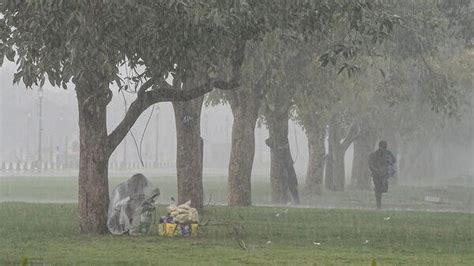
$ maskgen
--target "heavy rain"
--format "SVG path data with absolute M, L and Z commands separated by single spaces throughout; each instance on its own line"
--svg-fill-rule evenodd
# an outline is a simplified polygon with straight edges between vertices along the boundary
M 181 0 L 137 1 L 1 1 L 0 7 L 0 265 L 103 264 L 148 265 L 226 265 L 230 264 L 283 265 L 470 265 L 474 260 L 474 74 L 474 0 L 421 0 L 399 1 L 384 0 L 220 1 Z

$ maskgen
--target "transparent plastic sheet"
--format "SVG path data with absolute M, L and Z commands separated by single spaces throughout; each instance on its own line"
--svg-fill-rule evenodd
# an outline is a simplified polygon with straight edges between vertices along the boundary
M 151 207 L 156 199 L 160 194 L 159 189 L 151 184 L 142 174 L 134 174 L 131 178 L 115 187 L 111 194 L 107 222 L 107 226 L 110 232 L 117 235 L 123 234 L 127 232 L 130 234 L 137 234 L 140 223 L 140 216 L 142 212 Z

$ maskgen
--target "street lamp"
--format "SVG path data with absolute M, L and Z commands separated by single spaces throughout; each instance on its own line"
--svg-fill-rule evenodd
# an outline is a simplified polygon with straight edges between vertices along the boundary
M 41 152 L 42 148 L 42 109 L 43 93 L 43 90 L 41 86 L 38 91 L 39 101 L 39 119 L 38 142 L 38 166 L 41 171 L 42 165 L 42 156 Z
M 160 110 L 158 105 L 157 104 L 156 119 L 156 130 L 155 149 L 155 166 L 157 167 L 159 159 L 159 131 L 160 125 L 159 127 L 160 115 Z
M 61 162 L 60 158 L 62 157 L 61 153 L 57 148 L 57 153 L 58 151 L 56 158 L 56 164 L 58 164 L 58 167 L 61 163 Z M 59 125 L 63 126 L 63 121 L 64 119 L 62 115 L 60 115 L 58 119 L 59 121 Z M 61 132 L 61 130 L 60 129 L 56 129 L 57 132 Z M 61 139 L 61 136 L 58 136 L 59 140 Z
M 30 141 L 29 143 L 30 137 L 30 131 L 31 115 L 32 117 L 31 113 L 28 113 L 27 116 L 27 121 L 26 138 L 26 152 L 25 159 L 27 162 L 30 155 Z

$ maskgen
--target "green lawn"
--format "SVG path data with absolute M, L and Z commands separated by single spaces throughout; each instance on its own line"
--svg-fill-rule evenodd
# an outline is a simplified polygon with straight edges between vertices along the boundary
M 474 183 L 470 182 L 462 183 L 431 183 L 427 182 L 422 186 L 415 186 L 407 184 L 402 184 L 398 186 L 390 186 L 389 193 L 383 195 L 384 208 L 402 210 L 420 210 L 443 211 L 474 212 Z M 0 202 L 18 201 L 40 203 L 77 203 L 77 193 L 78 189 L 77 176 L 0 176 Z M 303 185 L 299 185 L 302 205 L 323 208 L 373 209 L 375 202 L 373 191 L 361 191 L 348 189 L 344 192 L 336 192 L 324 191 L 321 196 L 305 195 Z M 205 202 L 211 204 L 225 204 L 227 200 L 227 177 L 220 175 L 206 175 L 203 181 Z M 158 202 L 162 204 L 168 204 L 171 196 L 176 197 L 176 176 L 161 175 L 150 173 L 144 173 L 152 182 L 160 188 L 161 192 Z M 253 178 L 252 187 L 252 203 L 259 205 L 271 205 L 271 189 L 268 177 L 257 176 Z M 118 184 L 126 180 L 127 175 L 109 177 L 110 190 Z M 424 202 L 426 196 L 440 197 L 441 203 Z
M 82 236 L 78 234 L 77 193 L 77 176 L 0 176 L 0 234 L 0 265 L 27 262 L 33 265 L 52 264 L 62 265 L 69 264 L 97 265 L 112 264 L 154 264 L 165 265 L 174 264 L 218 265 L 237 264 L 336 265 L 345 264 L 370 265 L 374 258 L 379 265 L 395 264 L 424 265 L 471 265 L 474 260 L 473 182 L 428 184 L 417 186 L 405 184 L 390 187 L 390 192 L 384 195 L 384 211 L 374 211 L 374 192 L 347 189 L 344 193 L 324 191 L 320 196 L 306 195 L 300 186 L 302 205 L 324 208 L 320 209 L 273 207 L 234 208 L 215 206 L 226 202 L 226 178 L 220 175 L 209 175 L 204 177 L 205 198 L 208 205 L 201 218 L 206 225 L 200 227 L 199 238 L 187 239 L 174 238 L 168 239 L 153 235 L 139 237 L 119 236 Z M 176 196 L 176 180 L 173 176 L 148 173 L 147 177 L 161 189 L 160 203 L 167 204 L 171 196 Z M 269 178 L 259 177 L 252 181 L 252 199 L 254 204 L 271 204 Z M 109 177 L 111 188 L 128 178 L 124 175 Z M 441 203 L 424 202 L 424 196 L 436 196 L 442 199 Z M 429 210 L 438 212 L 424 212 L 418 210 Z M 32 203 L 12 203 L 23 201 Z M 159 214 L 164 214 L 162 206 Z
M 465 213 L 419 212 L 328 209 L 308 209 L 260 207 L 243 208 L 225 207 L 207 207 L 201 219 L 208 224 L 200 227 L 200 235 L 196 238 L 164 238 L 154 235 L 136 237 L 107 235 L 103 236 L 79 236 L 77 204 L 0 203 L 0 265 L 21 262 L 67 265 L 73 264 L 94 265 L 114 264 L 159 265 L 179 265 L 183 264 L 206 265 L 251 264 L 316 265 L 338 265 L 342 264 L 371 265 L 373 258 L 380 265 L 397 264 L 420 265 L 471 265 L 474 260 L 474 215 Z M 239 239 L 245 244 L 246 249 L 239 247 Z M 158 211 L 163 214 L 163 206 Z

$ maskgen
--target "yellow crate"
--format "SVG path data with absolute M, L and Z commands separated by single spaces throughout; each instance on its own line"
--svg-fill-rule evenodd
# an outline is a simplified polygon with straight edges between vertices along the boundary
M 189 236 L 196 237 L 198 233 L 198 224 L 192 224 L 188 225 L 180 224 L 164 223 L 160 223 L 162 224 L 158 224 L 158 227 L 159 235 L 164 236 L 172 237 L 175 236 Z

